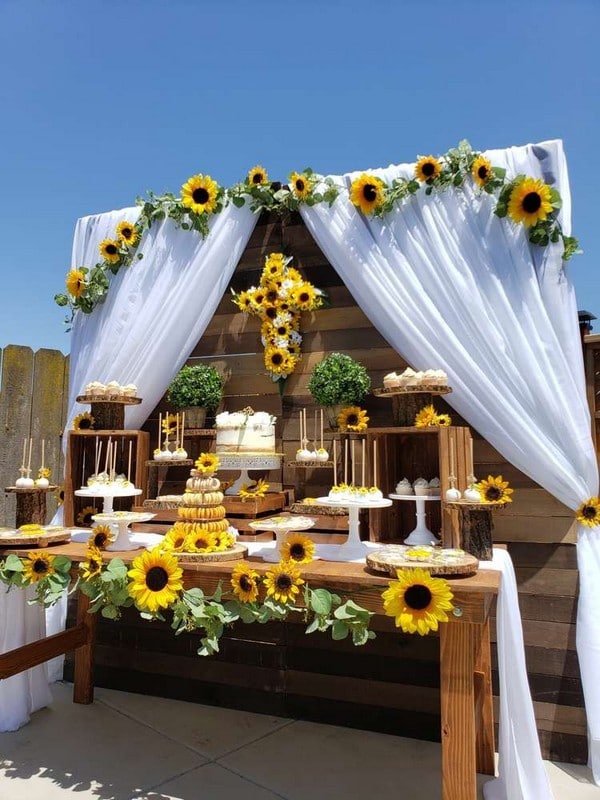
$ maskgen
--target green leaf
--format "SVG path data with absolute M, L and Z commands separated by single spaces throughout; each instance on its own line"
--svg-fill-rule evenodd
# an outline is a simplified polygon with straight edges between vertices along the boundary
M 5 569 L 14 572 L 22 572 L 24 567 L 23 563 L 19 557 L 15 555 L 9 555 L 6 559 L 5 565 Z
M 340 620 L 336 620 L 333 624 L 332 629 L 332 639 L 337 640 L 342 640 L 348 637 L 349 631 L 348 627 Z
M 237 195 L 231 198 L 232 202 L 237 208 L 242 208 L 245 204 L 245 200 L 243 196 Z
M 320 625 L 319 618 L 315 617 L 305 630 L 305 634 L 310 634 L 318 630 L 320 630 Z
M 101 616 L 108 619 L 116 619 L 118 616 L 118 610 L 114 605 L 109 605 L 102 608 L 101 612 Z
M 332 606 L 332 595 L 326 590 L 321 588 L 321 589 L 310 590 L 310 606 L 315 613 L 318 614 L 325 615 L 330 613 Z

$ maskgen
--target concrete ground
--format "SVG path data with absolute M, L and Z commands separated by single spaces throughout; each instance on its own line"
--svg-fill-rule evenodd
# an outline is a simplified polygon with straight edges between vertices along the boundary
M 0 734 L 0 800 L 64 800 L 68 797 L 99 800 L 366 800 L 371 797 L 399 797 L 409 800 L 434 800 L 441 796 L 440 744 L 363 731 L 126 693 L 98 688 L 92 706 L 76 705 L 71 702 L 72 685 L 59 683 L 53 686 L 54 704 L 34 714 L 30 723 L 14 733 Z M 544 762 L 557 800 L 600 800 L 600 788 L 593 786 L 588 768 Z M 477 778 L 482 799 L 482 785 L 490 778 L 483 776 Z

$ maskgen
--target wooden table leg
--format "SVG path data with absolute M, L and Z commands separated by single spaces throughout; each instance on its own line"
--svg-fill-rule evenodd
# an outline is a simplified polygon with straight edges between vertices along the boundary
M 85 643 L 75 650 L 74 663 L 74 678 L 73 699 L 74 703 L 89 704 L 93 702 L 94 682 L 93 678 L 94 660 L 94 650 L 96 630 L 96 614 L 88 613 L 90 599 L 81 592 L 78 592 L 77 624 L 83 627 L 86 632 Z
M 477 624 L 449 622 L 440 626 L 440 652 L 442 771 L 442 800 L 476 800 L 476 740 L 474 692 L 475 647 L 478 639 Z
M 475 653 L 475 709 L 477 733 L 476 756 L 478 773 L 495 775 L 495 765 L 494 754 L 495 750 L 491 669 L 491 662 L 489 618 L 484 625 L 477 626 L 479 635 Z

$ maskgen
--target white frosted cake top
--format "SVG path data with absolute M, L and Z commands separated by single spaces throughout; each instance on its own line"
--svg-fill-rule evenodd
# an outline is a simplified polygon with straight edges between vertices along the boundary
M 216 427 L 219 429 L 233 428 L 238 429 L 242 427 L 253 429 L 268 427 L 275 423 L 276 418 L 266 412 L 256 412 L 252 414 L 247 414 L 244 412 L 240 411 L 238 412 L 222 412 L 216 416 Z

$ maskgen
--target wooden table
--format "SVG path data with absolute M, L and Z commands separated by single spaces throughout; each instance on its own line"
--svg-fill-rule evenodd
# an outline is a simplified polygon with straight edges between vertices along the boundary
M 477 800 L 476 772 L 494 775 L 494 742 L 489 617 L 492 601 L 498 591 L 501 577 L 498 571 L 484 570 L 471 577 L 448 580 L 454 595 L 455 612 L 447 624 L 440 624 L 441 737 L 442 755 L 442 800 Z M 93 673 L 96 614 L 88 614 L 89 599 L 79 592 L 76 625 L 62 632 L 0 655 L 0 679 L 8 677 L 71 650 L 75 650 L 74 703 L 91 703 L 93 699 Z M 388 578 L 369 573 L 364 565 L 319 560 L 303 566 L 302 575 L 312 588 L 322 587 L 333 590 L 378 614 L 383 614 L 381 593 L 388 583 Z M 211 564 L 187 564 L 184 570 L 184 588 L 200 587 L 207 593 L 212 593 L 220 581 L 227 581 L 235 562 Z M 70 543 L 53 547 L 48 551 L 55 555 L 65 555 L 75 562 L 85 559 L 85 545 Z M 104 553 L 105 561 L 117 557 L 126 562 L 132 561 L 136 551 Z M 262 560 L 249 558 L 260 574 L 270 568 Z M 23 551 L 12 549 L 3 552 L 24 555 Z

